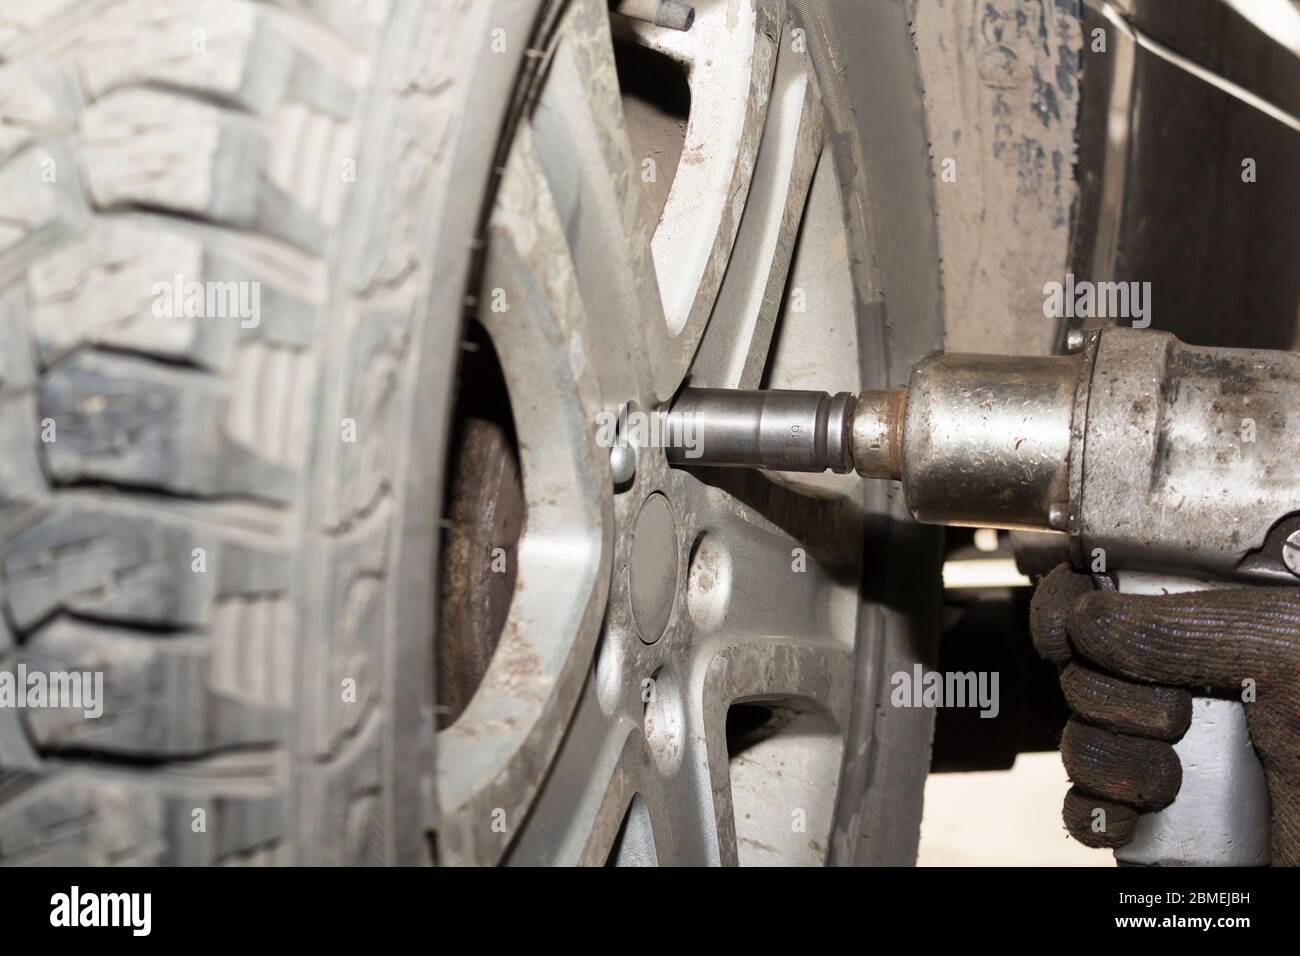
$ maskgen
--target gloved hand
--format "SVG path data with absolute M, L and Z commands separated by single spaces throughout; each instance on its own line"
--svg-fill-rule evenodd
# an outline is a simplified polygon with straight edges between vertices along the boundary
M 1066 827 L 1075 839 L 1091 847 L 1119 847 L 1131 840 L 1138 812 L 1159 810 L 1175 800 L 1183 771 L 1171 744 L 1187 731 L 1191 717 L 1191 688 L 1210 688 L 1238 696 L 1246 679 L 1254 680 L 1255 701 L 1245 703 L 1249 734 L 1263 766 L 1270 792 L 1272 861 L 1276 865 L 1300 865 L 1300 588 L 1255 587 L 1154 595 L 1134 595 L 1095 589 L 1091 578 L 1060 565 L 1042 580 L 1031 603 L 1031 628 L 1036 649 L 1059 666 L 1062 691 L 1074 714 L 1064 730 L 1060 752 L 1072 785 L 1062 810 Z M 1094 832 L 1091 825 L 1096 807 L 1106 813 L 1105 832 Z

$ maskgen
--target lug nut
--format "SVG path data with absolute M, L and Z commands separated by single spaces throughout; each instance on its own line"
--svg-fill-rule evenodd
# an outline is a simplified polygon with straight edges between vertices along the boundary
M 1287 568 L 1296 576 L 1300 577 L 1300 530 L 1290 533 L 1283 545 L 1283 561 Z
M 611 446 L 609 456 L 612 479 L 616 488 L 625 485 L 631 481 L 635 474 L 636 466 L 636 452 L 634 446 L 624 441 Z

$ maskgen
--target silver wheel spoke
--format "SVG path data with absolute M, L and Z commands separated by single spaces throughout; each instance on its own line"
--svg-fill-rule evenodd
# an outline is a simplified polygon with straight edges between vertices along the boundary
M 747 829 L 756 824 L 763 830 L 778 830 L 790 821 L 790 812 L 801 799 L 785 789 L 775 773 L 760 793 L 745 792 L 741 801 L 732 791 L 738 757 L 730 753 L 727 729 L 729 707 L 739 702 L 759 702 L 797 707 L 824 716 L 833 736 L 843 731 L 847 719 L 852 687 L 853 650 L 828 644 L 821 646 L 799 641 L 763 639 L 716 645 L 700 658 L 697 704 L 704 745 L 692 749 L 700 784 L 707 780 L 712 799 L 714 835 L 707 845 L 718 847 L 719 858 L 708 862 L 729 865 L 739 862 Z M 824 791 L 833 786 L 841 754 L 831 749 L 829 765 L 809 773 L 812 784 Z M 814 821 L 822 839 L 829 833 L 829 813 L 823 812 L 825 827 Z M 737 819 L 736 806 L 742 801 L 750 819 Z
M 636 167 L 626 130 L 606 8 L 600 0 L 578 0 L 568 15 L 569 26 L 558 45 L 547 84 L 531 118 L 540 162 L 547 175 L 570 249 L 581 295 L 595 321 L 591 323 L 592 353 L 607 402 L 614 403 L 632 397 L 653 405 L 655 385 L 636 358 L 645 355 L 644 327 L 661 328 L 664 323 L 650 241 L 654 225 L 646 220 L 633 171 Z
M 587 688 L 552 772 L 554 781 L 541 796 L 533 812 L 535 819 L 512 850 L 511 863 L 523 865 L 602 865 L 609 861 L 621 828 L 634 802 L 640 802 L 652 833 L 632 835 L 639 843 L 633 855 L 665 866 L 678 862 L 666 801 L 638 721 L 629 714 L 610 715 L 603 711 L 592 687 Z
M 799 228 L 824 139 L 821 111 L 806 54 L 796 51 L 787 29 L 782 41 L 767 122 L 747 202 L 728 269 L 691 370 L 693 384 L 705 387 L 755 388 L 759 385 L 781 304 Z
M 708 854 L 692 862 L 728 865 L 747 858 L 757 846 L 771 851 L 766 861 L 821 862 L 830 815 L 830 800 L 807 800 L 805 790 L 827 792 L 836 777 L 840 758 L 837 740 L 812 754 L 801 790 L 795 778 L 764 779 L 764 762 L 791 767 L 799 753 L 808 757 L 806 742 L 795 741 L 794 755 L 784 740 L 769 758 L 750 759 L 730 753 L 726 721 L 732 704 L 762 702 L 816 715 L 805 720 L 819 738 L 837 738 L 849 716 L 858 606 L 856 554 L 842 545 L 858 539 L 852 530 L 857 519 L 850 503 L 826 498 L 809 510 L 808 500 L 758 478 L 767 495 L 759 503 L 773 513 L 794 517 L 798 539 L 728 493 L 683 474 L 674 495 L 695 518 L 687 531 L 694 542 L 686 582 L 686 614 L 690 637 L 687 663 L 689 695 L 684 736 L 687 755 L 680 773 L 669 781 L 669 804 L 680 816 L 681 841 L 693 854 Z M 767 832 L 788 833 L 791 810 L 813 815 L 811 825 L 821 842 L 814 856 L 794 857 Z M 744 819 L 736 820 L 733 781 L 741 780 Z M 809 554 L 808 539 L 824 539 L 827 550 Z
M 685 34 L 622 18 L 615 25 L 626 37 L 688 64 L 692 106 L 681 161 L 652 243 L 666 323 L 662 328 L 646 322 L 649 357 L 662 398 L 672 394 L 682 380 L 695 353 L 726 273 L 751 185 L 771 95 L 780 26 L 769 4 L 752 0 L 699 4 L 694 27 Z
M 484 285 L 502 308 L 483 310 L 483 322 L 498 351 L 511 396 L 519 435 L 538 437 L 521 441 L 528 528 L 519 544 L 516 589 L 493 661 L 467 709 L 438 739 L 442 844 L 451 860 L 492 863 L 504 852 L 510 832 L 523 818 L 540 782 L 537 772 L 553 755 L 589 668 L 607 593 L 612 511 L 608 465 L 590 440 L 590 421 L 599 407 L 595 380 L 585 356 L 583 309 L 559 221 L 527 129 L 521 130 L 512 152 L 492 222 Z

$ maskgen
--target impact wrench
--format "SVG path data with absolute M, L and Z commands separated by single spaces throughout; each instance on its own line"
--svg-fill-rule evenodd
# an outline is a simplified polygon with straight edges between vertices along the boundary
M 1300 355 L 1276 351 L 1192 347 L 1162 332 L 1116 328 L 1073 336 L 1071 355 L 1035 357 L 935 353 L 915 364 L 906 389 L 842 393 L 686 388 L 668 413 L 670 428 L 695 430 L 698 447 L 668 449 L 673 465 L 750 467 L 777 471 L 857 473 L 868 478 L 900 480 L 908 509 L 918 521 L 935 524 L 1054 531 L 1067 535 L 1072 564 L 1108 587 L 1154 593 L 1254 583 L 1296 583 L 1300 575 L 1300 484 L 1295 471 L 1300 448 Z M 1268 799 L 1263 772 L 1247 737 L 1244 708 L 1237 700 L 1197 697 L 1191 727 L 1175 747 L 1184 767 L 1183 785 L 1170 807 L 1142 817 L 1133 840 L 1115 855 L 1129 863 L 1253 865 L 1268 862 Z

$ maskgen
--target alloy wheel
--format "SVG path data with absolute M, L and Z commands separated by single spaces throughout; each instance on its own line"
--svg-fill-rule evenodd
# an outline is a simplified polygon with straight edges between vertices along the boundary
M 820 863 L 826 860 L 854 688 L 864 528 L 860 485 L 834 476 L 789 477 L 668 468 L 661 443 L 699 436 L 664 435 L 655 425 L 680 386 L 856 389 L 864 385 L 840 197 L 806 38 L 787 4 L 765 0 L 699 0 L 691 29 L 679 31 L 610 13 L 604 0 L 572 0 L 550 30 L 527 113 L 512 135 L 488 227 L 460 388 L 462 415 L 449 510 L 455 526 L 444 554 L 444 606 L 437 658 L 442 724 L 435 746 L 438 859 L 455 863 Z

